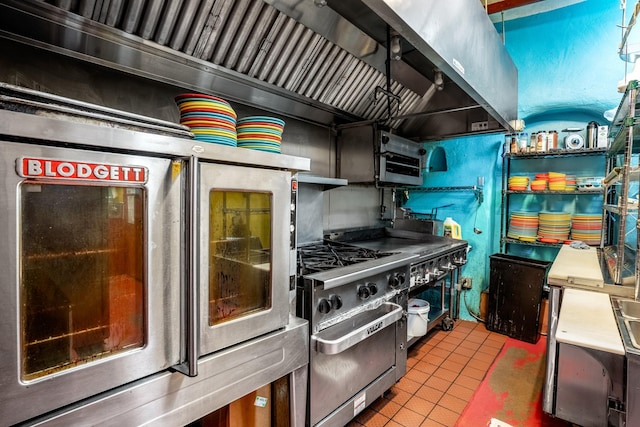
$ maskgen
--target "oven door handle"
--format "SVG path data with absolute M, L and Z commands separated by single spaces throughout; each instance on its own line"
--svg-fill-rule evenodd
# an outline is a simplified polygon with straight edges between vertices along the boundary
M 387 327 L 394 324 L 403 317 L 404 310 L 400 305 L 386 301 L 379 309 L 384 307 L 385 314 L 337 338 L 324 338 L 320 336 L 322 333 L 311 335 L 311 347 L 319 353 L 330 355 L 340 353 L 355 345 Z

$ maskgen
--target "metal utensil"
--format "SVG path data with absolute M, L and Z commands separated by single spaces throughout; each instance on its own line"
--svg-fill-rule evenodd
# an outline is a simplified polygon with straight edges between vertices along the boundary
M 474 225 L 473 230 L 475 234 L 480 234 L 483 232 L 479 229 L 478 229 L 476 225 L 477 221 L 477 216 L 480 205 L 480 203 L 478 203 L 476 207 L 476 210 L 474 220 Z

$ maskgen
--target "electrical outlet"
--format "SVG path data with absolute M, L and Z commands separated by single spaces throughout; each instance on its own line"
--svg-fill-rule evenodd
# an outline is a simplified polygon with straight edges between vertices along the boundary
M 472 122 L 471 125 L 471 131 L 476 131 L 487 130 L 488 128 L 488 121 L 483 121 L 479 122 Z
M 471 289 L 472 287 L 472 279 L 471 277 L 467 277 L 461 276 L 460 279 L 461 288 L 464 290 L 467 289 Z

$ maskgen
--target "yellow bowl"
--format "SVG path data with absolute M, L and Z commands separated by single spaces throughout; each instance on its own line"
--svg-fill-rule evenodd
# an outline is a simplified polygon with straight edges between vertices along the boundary
M 566 174 L 562 173 L 554 172 L 548 172 L 548 177 L 551 178 L 566 178 Z

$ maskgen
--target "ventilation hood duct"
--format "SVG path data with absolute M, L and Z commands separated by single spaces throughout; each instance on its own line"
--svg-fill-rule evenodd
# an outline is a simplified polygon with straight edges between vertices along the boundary
M 391 132 L 415 141 L 439 139 L 463 135 L 510 130 L 509 123 L 517 115 L 517 71 L 488 16 L 477 0 L 424 1 L 420 0 L 224 0 L 174 1 L 142 0 L 131 2 L 119 0 L 1 0 L 0 5 L 0 46 L 9 40 L 186 89 L 221 96 L 227 99 L 309 122 L 338 127 L 370 122 L 388 128 Z M 387 46 L 393 46 L 396 60 L 387 62 Z

